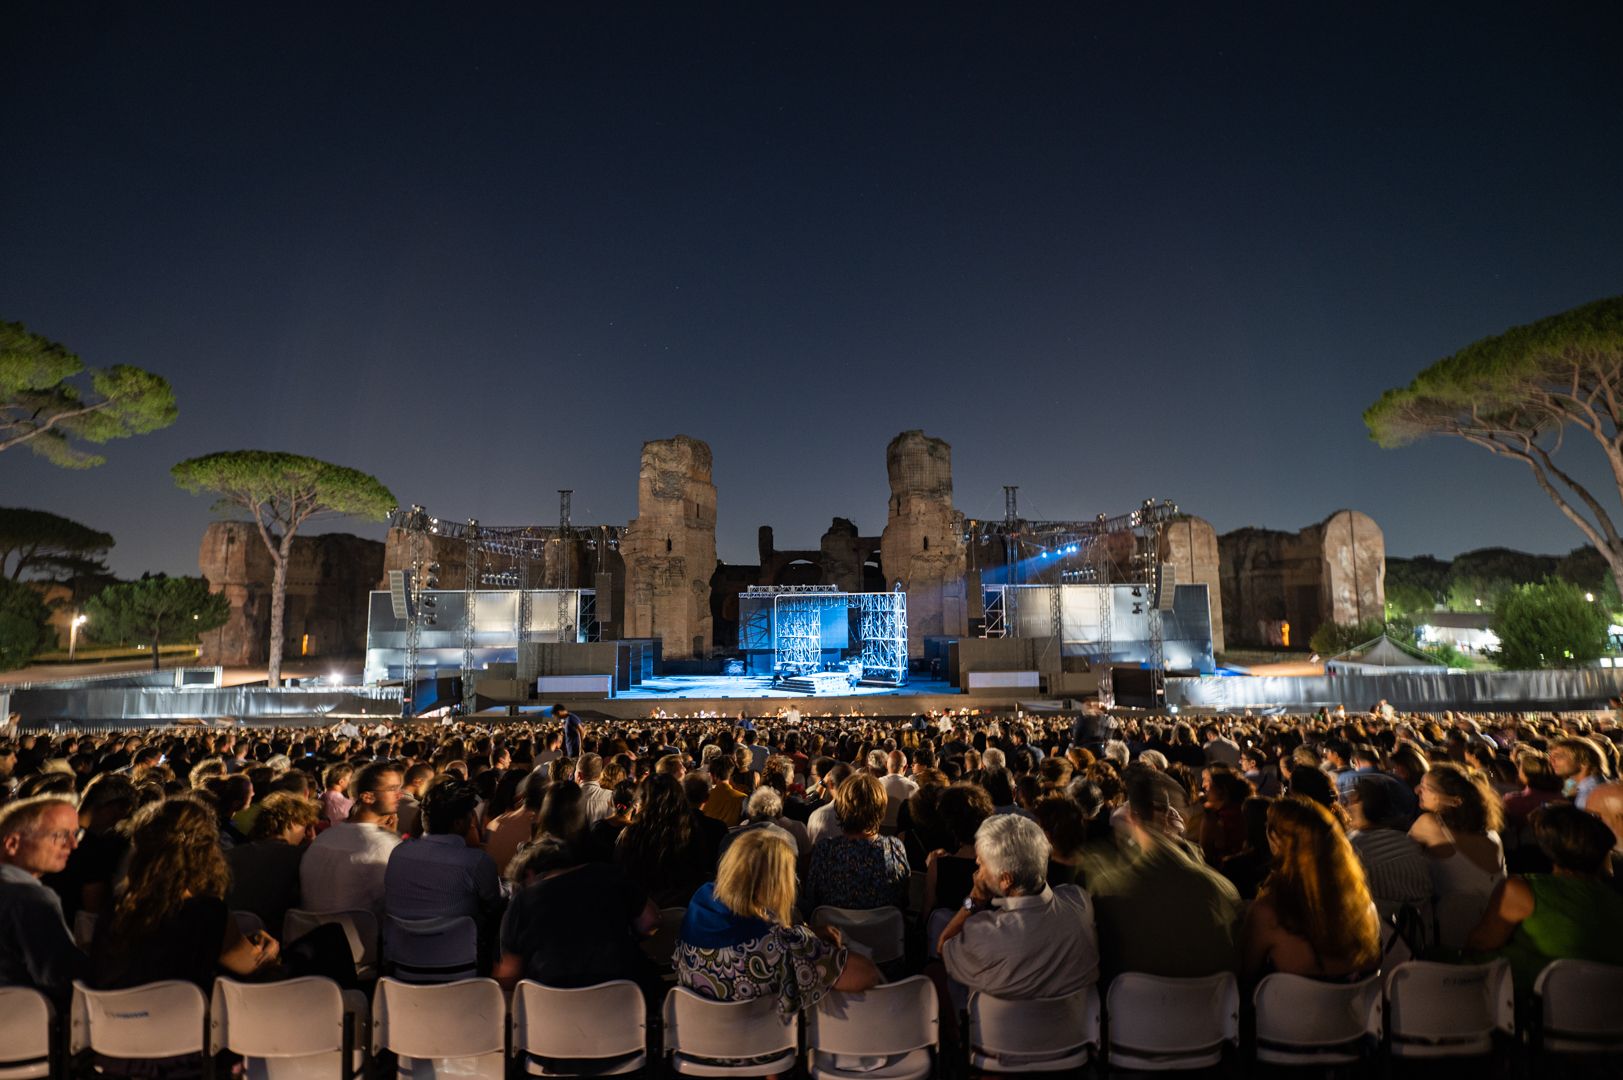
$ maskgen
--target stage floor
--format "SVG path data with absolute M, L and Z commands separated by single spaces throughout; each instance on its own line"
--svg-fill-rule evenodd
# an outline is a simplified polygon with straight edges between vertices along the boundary
M 804 693 L 773 687 L 771 676 L 717 676 L 662 676 L 647 680 L 625 692 L 618 693 L 615 700 L 722 699 L 789 699 L 817 701 L 857 698 L 957 695 L 962 693 L 950 683 L 916 679 L 901 687 L 875 686 L 853 686 L 836 695 L 809 696 Z
M 770 676 L 666 676 L 652 679 L 612 699 L 569 695 L 556 698 L 587 720 L 632 720 L 653 717 L 747 716 L 758 717 L 778 715 L 792 704 L 807 718 L 853 715 L 902 717 L 930 711 L 971 708 L 1008 708 L 1037 696 L 1028 691 L 979 691 L 970 695 L 945 682 L 919 679 L 899 688 L 858 686 L 838 695 L 812 696 L 772 688 Z M 548 705 L 520 708 L 520 715 L 531 712 L 542 714 Z

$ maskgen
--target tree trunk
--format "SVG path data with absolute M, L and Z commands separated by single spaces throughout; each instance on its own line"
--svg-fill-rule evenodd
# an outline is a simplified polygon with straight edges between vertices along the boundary
M 155 673 L 161 669 L 160 660 L 160 642 L 161 640 L 159 632 L 155 630 L 153 634 L 151 642 L 152 658 L 152 669 Z
M 291 546 L 292 535 L 290 531 L 283 536 L 279 550 L 272 554 L 274 569 L 271 604 L 268 662 L 268 685 L 273 688 L 279 685 L 284 642 L 285 599 L 288 553 Z

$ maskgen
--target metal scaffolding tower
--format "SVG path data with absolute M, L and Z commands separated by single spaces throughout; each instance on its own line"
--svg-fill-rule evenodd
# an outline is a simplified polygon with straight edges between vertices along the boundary
M 908 651 L 906 593 L 899 588 L 889 593 L 857 593 L 861 644 L 860 657 L 864 681 L 880 681 L 899 686 L 906 682 Z
M 479 527 L 477 519 L 469 519 L 467 539 L 465 547 L 464 610 L 462 642 L 463 649 L 462 672 L 462 704 L 464 714 L 471 714 L 477 711 L 476 683 L 477 677 L 474 668 L 474 651 L 477 590 L 479 582 L 479 562 L 480 548 Z
M 517 646 L 516 676 L 521 685 L 533 684 L 536 673 L 530 649 L 534 605 L 532 570 L 538 564 L 545 566 L 547 545 L 557 542 L 562 555 L 559 564 L 562 568 L 559 630 L 563 640 L 574 640 L 569 631 L 577 631 L 582 615 L 570 609 L 570 542 L 576 527 L 570 519 L 569 490 L 559 490 L 563 499 L 560 525 L 487 526 L 471 519 L 466 525 L 429 516 L 420 504 L 392 511 L 388 524 L 407 533 L 407 550 L 414 565 L 426 560 L 431 538 L 467 543 L 467 600 L 473 601 L 476 583 L 518 590 L 514 621 Z M 622 530 L 620 526 L 594 526 L 600 537 L 590 545 L 600 549 L 617 548 Z M 465 630 L 472 634 L 473 606 L 470 602 Z M 597 565 L 603 566 L 607 550 L 596 550 Z M 417 630 L 408 626 L 408 640 Z M 415 588 L 423 588 L 419 574 Z
M 775 674 L 780 677 L 813 673 L 821 670 L 822 626 L 822 611 L 831 606 L 848 607 L 848 594 L 840 593 L 835 586 L 771 587 L 775 653 Z M 755 587 L 748 592 L 759 595 L 764 591 Z

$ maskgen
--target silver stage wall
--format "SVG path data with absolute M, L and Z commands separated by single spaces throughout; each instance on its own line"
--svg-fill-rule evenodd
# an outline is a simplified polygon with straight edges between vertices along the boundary
M 419 677 L 426 679 L 463 670 L 465 600 L 468 594 L 459 590 L 428 590 L 423 595 L 435 599 L 436 626 L 422 626 L 419 635 Z M 474 660 L 477 668 L 496 663 L 517 663 L 516 631 L 520 590 L 477 590 L 474 594 Z M 394 616 L 389 591 L 373 591 L 369 597 L 367 647 L 364 680 L 367 685 L 404 677 L 407 654 L 407 622 Z M 530 598 L 530 642 L 558 642 L 560 598 L 564 600 L 564 636 L 569 643 L 587 641 L 581 613 L 583 598 L 595 597 L 595 590 L 526 590 Z
M 9 709 L 20 715 L 20 727 L 26 730 L 57 727 L 140 727 L 182 720 L 233 719 L 249 725 L 307 724 L 347 717 L 399 718 L 402 706 L 400 688 L 268 688 L 262 685 L 189 689 L 97 685 L 37 686 L 10 691 Z
M 1066 584 L 1014 586 L 1006 588 L 1006 620 L 1012 636 L 1031 638 L 1052 637 L 1052 591 L 1061 590 L 1062 654 L 1069 656 L 1093 656 L 1102 632 L 1101 601 L 1108 593 L 1111 613 L 1111 637 L 1110 662 L 1123 664 L 1144 663 L 1150 659 L 1150 590 L 1147 586 Z M 1168 670 L 1215 671 L 1207 587 L 1202 584 L 1183 584 L 1175 586 L 1173 610 L 1162 613 L 1164 662 Z
M 1607 700 L 1623 695 L 1623 669 L 1585 669 L 1554 671 L 1427 673 L 1301 677 L 1273 676 L 1169 678 L 1166 683 L 1166 702 L 1181 707 L 1225 710 L 1278 708 L 1302 710 L 1343 704 L 1350 710 L 1367 710 L 1383 700 L 1402 710 L 1431 711 L 1454 709 L 1478 711 L 1507 711 L 1531 709 L 1582 709 L 1606 706 Z

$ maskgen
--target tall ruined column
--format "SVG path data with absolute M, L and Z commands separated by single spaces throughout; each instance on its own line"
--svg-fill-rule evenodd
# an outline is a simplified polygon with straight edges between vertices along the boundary
M 1211 635 L 1214 653 L 1225 652 L 1219 547 L 1215 531 L 1209 522 L 1201 518 L 1183 515 L 1166 527 L 1164 560 L 1172 568 L 1177 584 L 1203 584 L 1207 586 Z
M 968 632 L 965 585 L 966 562 L 961 517 L 953 508 L 950 445 L 915 430 L 901 433 L 887 447 L 887 469 L 890 488 L 889 515 L 881 540 L 881 560 L 888 587 L 899 583 L 908 596 L 909 656 L 922 656 L 925 636 L 961 636 Z
M 629 638 L 661 638 L 665 657 L 676 659 L 707 657 L 714 642 L 709 587 L 716 567 L 716 491 L 711 479 L 712 454 L 706 443 L 680 434 L 673 439 L 650 441 L 643 445 L 639 478 L 638 513 L 622 537 L 619 549 L 625 564 L 624 635 Z

